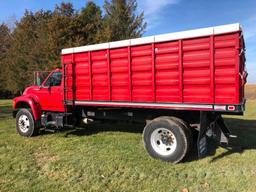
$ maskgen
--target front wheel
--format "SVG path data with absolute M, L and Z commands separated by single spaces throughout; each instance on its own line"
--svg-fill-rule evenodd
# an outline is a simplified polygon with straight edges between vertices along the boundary
M 190 146 L 190 139 L 186 129 L 179 123 L 174 120 L 165 118 L 156 118 L 146 125 L 143 132 L 143 139 L 145 148 L 151 157 L 174 163 L 178 163 L 185 157 L 189 150 Z
M 30 137 L 36 135 L 38 133 L 38 129 L 35 127 L 35 123 L 32 115 L 30 111 L 29 110 L 24 108 L 19 110 L 16 116 L 16 129 L 19 135 L 27 137 Z

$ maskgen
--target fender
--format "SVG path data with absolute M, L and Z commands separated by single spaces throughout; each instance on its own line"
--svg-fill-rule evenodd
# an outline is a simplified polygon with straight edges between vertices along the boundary
M 25 95 L 23 95 L 18 97 L 17 97 L 13 99 L 13 108 L 15 111 L 13 115 L 16 116 L 17 110 L 17 109 L 22 108 L 27 108 L 29 107 L 31 109 L 32 113 L 33 116 L 35 121 L 41 120 L 41 118 L 42 112 L 41 107 L 39 103 L 34 97 Z

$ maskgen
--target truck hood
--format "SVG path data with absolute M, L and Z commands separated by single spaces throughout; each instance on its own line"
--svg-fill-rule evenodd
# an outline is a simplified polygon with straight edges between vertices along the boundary
M 33 85 L 33 86 L 28 87 L 24 90 L 23 95 L 28 95 L 35 92 L 36 91 L 40 90 L 39 86 L 37 86 Z

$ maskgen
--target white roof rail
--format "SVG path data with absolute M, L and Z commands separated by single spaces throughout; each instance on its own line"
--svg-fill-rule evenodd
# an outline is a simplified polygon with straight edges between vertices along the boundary
M 62 54 L 66 54 L 82 52 L 98 50 L 112 48 L 116 48 L 120 47 L 131 46 L 150 43 L 159 42 L 169 41 L 174 40 L 190 38 L 205 36 L 217 34 L 222 34 L 226 33 L 239 31 L 242 30 L 240 25 L 239 23 L 235 23 L 233 24 L 223 25 L 219 26 L 203 28 L 185 31 L 170 33 L 152 36 L 138 38 L 119 41 L 117 41 L 106 43 L 97 44 L 84 46 L 72 48 L 62 49 Z

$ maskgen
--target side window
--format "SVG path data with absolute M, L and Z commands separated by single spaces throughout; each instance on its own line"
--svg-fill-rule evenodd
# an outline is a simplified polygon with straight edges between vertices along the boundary
M 62 73 L 60 72 L 54 72 L 47 80 L 44 85 L 45 86 L 60 86 L 61 84 L 62 77 Z

